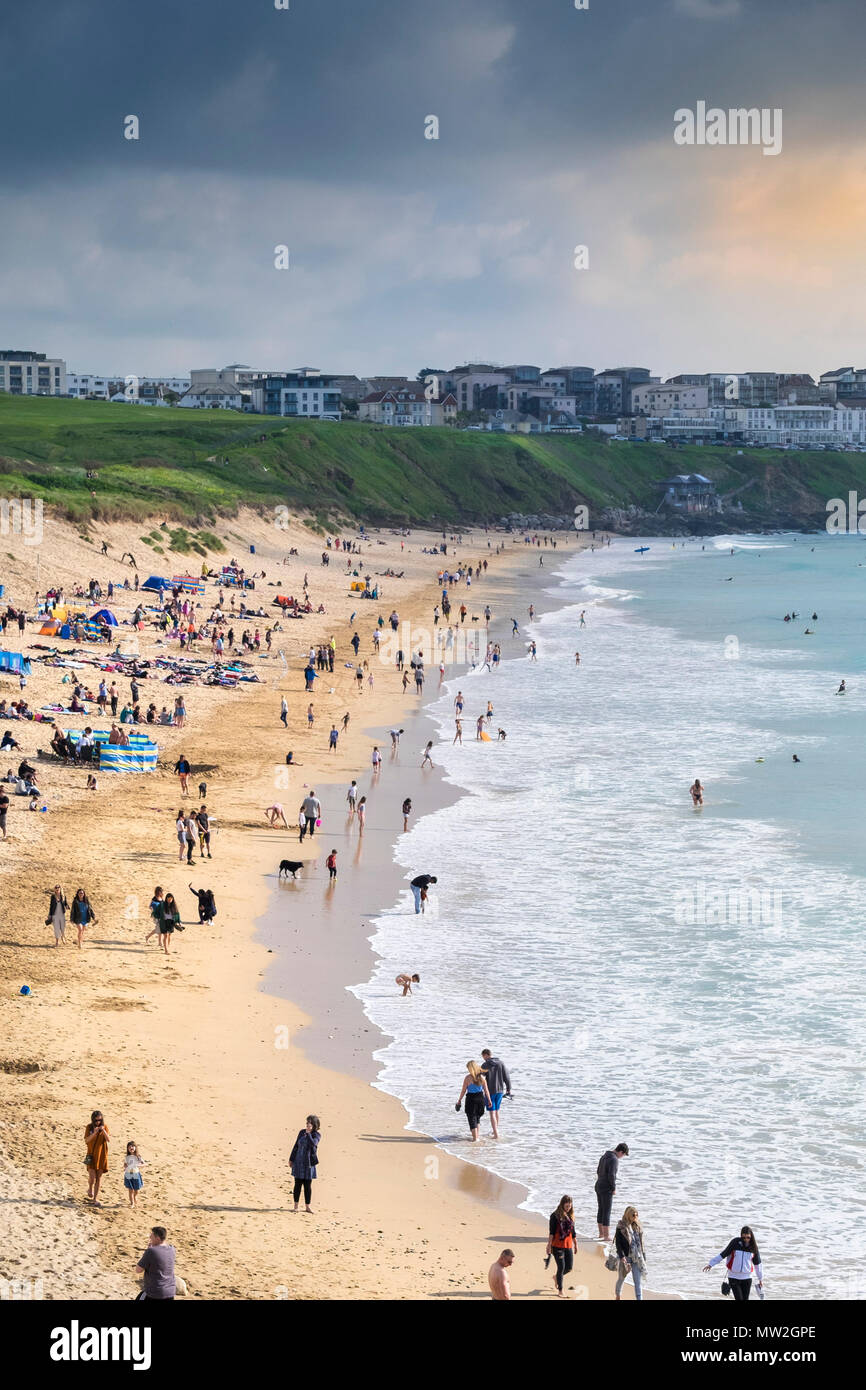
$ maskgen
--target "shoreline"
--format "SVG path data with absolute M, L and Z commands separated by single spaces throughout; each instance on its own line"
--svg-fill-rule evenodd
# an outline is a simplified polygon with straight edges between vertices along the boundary
M 363 840 L 343 810 L 345 786 L 329 783 L 321 794 L 323 827 L 317 832 L 318 854 L 312 864 L 322 867 L 324 853 L 338 849 L 338 884 L 332 897 L 319 871 L 317 887 L 324 895 L 323 904 L 308 911 L 302 929 L 295 929 L 299 955 L 282 949 L 285 938 L 282 907 L 302 902 L 302 885 L 288 880 L 272 890 L 270 906 L 257 923 L 257 938 L 275 955 L 260 986 L 300 1007 L 304 1016 L 298 1046 L 307 1057 L 343 1075 L 356 1077 L 386 1097 L 410 1142 L 433 1145 L 443 1160 L 445 1181 L 474 1200 L 496 1208 L 503 1217 L 527 1219 L 538 1241 L 546 1240 L 545 1217 L 526 1206 L 528 1186 L 504 1177 L 489 1166 L 493 1153 L 475 1160 L 473 1151 L 455 1155 L 426 1130 L 415 1126 L 407 1100 L 380 1084 L 378 1055 L 392 1037 L 371 1020 L 352 984 L 340 984 L 326 958 L 314 948 L 322 932 L 328 930 L 330 946 L 339 954 L 341 978 L 347 971 L 361 982 L 369 977 L 375 954 L 368 921 L 362 919 L 360 933 L 333 911 L 348 850 L 353 850 L 353 890 L 360 888 L 359 918 L 371 919 L 390 909 L 407 886 L 406 873 L 394 858 L 402 827 L 399 804 L 406 793 L 413 801 L 412 821 L 456 803 L 470 792 L 440 768 L 424 773 L 419 766 L 421 746 L 439 733 L 439 723 L 431 708 L 449 684 L 460 680 L 470 668 L 453 665 L 435 694 L 393 721 L 395 725 L 407 722 L 396 757 L 391 749 L 387 724 L 365 725 L 364 734 L 383 751 L 383 770 L 375 782 L 370 771 L 358 775 L 359 794 L 369 796 L 370 815 Z M 536 618 L 563 605 L 556 598 L 562 580 L 552 567 L 542 578 L 538 571 L 499 573 L 483 596 L 495 609 L 506 600 L 535 604 Z M 603 1250 L 596 1238 L 579 1231 L 573 1282 L 585 1277 L 593 1292 L 578 1297 L 613 1298 L 613 1276 L 603 1268 Z M 507 619 L 491 621 L 490 639 L 503 642 L 510 628 Z M 377 824 L 384 796 L 390 795 L 392 825 Z M 680 1297 L 646 1287 L 645 1295 L 650 1301 Z M 606 1295 L 597 1283 L 599 1274 L 610 1283 Z M 390 790 L 394 772 L 399 770 L 399 789 Z M 290 959 L 295 967 L 293 979 L 288 979 Z M 423 810 L 419 810 L 419 788 L 424 794 Z M 573 549 L 556 567 L 578 552 Z M 503 661 L 519 659 L 514 652 Z M 376 906 L 365 906 L 374 897 Z

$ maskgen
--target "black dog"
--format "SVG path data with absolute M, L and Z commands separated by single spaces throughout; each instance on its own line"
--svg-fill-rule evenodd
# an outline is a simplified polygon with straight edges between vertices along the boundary
M 280 864 L 278 877 L 282 877 L 285 872 L 287 877 L 290 873 L 294 881 L 297 873 L 303 866 L 303 861 L 295 861 L 283 860 Z

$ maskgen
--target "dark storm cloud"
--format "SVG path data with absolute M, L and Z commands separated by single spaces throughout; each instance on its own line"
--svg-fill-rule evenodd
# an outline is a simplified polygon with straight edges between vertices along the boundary
M 586 141 L 604 139 L 614 148 L 656 130 L 666 137 L 673 107 L 706 96 L 712 104 L 787 105 L 793 122 L 799 109 L 826 124 L 843 114 L 860 80 L 866 19 L 863 0 L 827 0 L 801 7 L 782 0 L 590 0 L 589 12 L 577 12 L 570 0 L 291 0 L 290 11 L 276 12 L 270 0 L 147 0 L 110 5 L 103 0 L 61 0 L 57 4 L 5 8 L 0 108 L 5 133 L 3 178 L 30 181 L 95 167 L 114 167 L 132 159 L 165 169 L 258 170 L 327 180 L 350 177 L 383 182 L 409 173 L 418 156 L 417 134 L 424 114 L 437 113 L 448 136 L 451 168 L 527 159 L 536 169 L 566 154 L 578 160 Z M 140 115 L 143 134 L 138 146 L 122 140 L 122 117 Z M 18 124 L 23 138 L 8 139 Z
M 809 342 L 811 368 L 856 355 L 864 306 L 859 303 L 861 77 L 866 24 L 864 0 L 825 0 L 805 7 L 786 0 L 591 0 L 588 12 L 564 0 L 297 0 L 283 13 L 269 0 L 60 0 L 4 9 L 1 26 L 0 295 L 8 341 L 62 353 L 76 371 L 173 371 L 236 359 L 274 367 L 309 362 L 347 371 L 393 371 L 472 357 L 543 362 L 641 360 L 658 370 L 745 369 L 739 344 L 789 370 L 805 366 L 799 342 Z M 672 144 L 673 112 L 702 98 L 711 105 L 784 107 L 784 158 L 770 161 L 753 150 L 681 150 Z M 576 274 L 571 252 L 578 241 L 591 245 L 591 272 Z M 277 276 L 272 262 L 277 242 L 291 246 L 292 270 Z M 123 140 L 123 118 L 132 113 L 142 121 L 139 142 Z M 439 141 L 422 138 L 428 113 L 440 119 Z

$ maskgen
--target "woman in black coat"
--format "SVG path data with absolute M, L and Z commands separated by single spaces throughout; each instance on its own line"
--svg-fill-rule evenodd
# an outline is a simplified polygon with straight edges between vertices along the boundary
M 305 1128 L 299 1132 L 290 1155 L 290 1167 L 294 1182 L 293 1196 L 294 1212 L 299 1211 L 299 1198 L 303 1187 L 306 1212 L 311 1213 L 311 1183 L 317 1176 L 317 1152 L 320 1139 L 320 1123 L 317 1115 L 309 1115 L 306 1120 Z

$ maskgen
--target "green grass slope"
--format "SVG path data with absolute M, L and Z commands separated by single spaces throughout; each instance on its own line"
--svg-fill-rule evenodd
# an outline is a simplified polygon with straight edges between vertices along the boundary
M 340 518 L 412 524 L 495 520 L 508 512 L 570 513 L 577 503 L 588 503 L 594 515 L 605 506 L 655 508 L 661 499 L 660 483 L 673 472 L 701 471 L 713 479 L 721 493 L 735 493 L 749 517 L 769 522 L 778 514 L 821 522 L 828 499 L 858 488 L 866 493 L 866 455 L 745 450 L 609 443 L 596 437 L 500 435 L 444 429 L 390 429 L 349 422 L 332 424 L 227 413 L 0 395 L 0 490 L 3 496 L 38 496 L 68 518 L 82 520 L 161 515 L 199 525 L 243 506 L 264 507 L 282 503 L 326 522 Z

